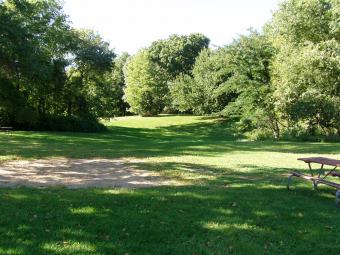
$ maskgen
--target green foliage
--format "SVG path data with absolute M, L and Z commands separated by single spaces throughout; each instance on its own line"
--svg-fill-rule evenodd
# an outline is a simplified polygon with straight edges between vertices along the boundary
M 339 19 L 340 15 L 340 2 L 337 0 L 290 0 L 282 3 L 278 11 L 274 13 L 273 20 L 266 28 L 268 33 L 272 35 L 274 42 L 281 47 L 287 44 L 293 44 L 295 45 L 303 43 L 307 41 L 315 43 L 326 40 L 330 40 L 334 38 L 340 39 Z
M 86 79 L 86 87 L 85 91 L 87 91 L 88 99 L 91 108 L 91 112 L 94 112 L 96 116 L 103 117 L 110 117 L 122 115 L 126 114 L 128 106 L 123 100 L 125 83 L 124 74 L 124 67 L 129 57 L 128 53 L 124 53 L 113 61 L 113 67 L 112 71 L 101 73 L 95 72 L 90 79 Z
M 272 21 L 266 25 L 264 35 L 250 30 L 249 35 L 240 37 L 222 50 L 210 51 L 204 51 L 197 57 L 192 73 L 178 76 L 171 84 L 170 89 L 174 107 L 183 112 L 193 112 L 197 114 L 221 114 L 232 120 L 238 121 L 240 130 L 247 132 L 257 139 L 262 139 L 271 135 L 276 138 L 298 129 L 303 133 L 313 135 L 321 133 L 330 136 L 340 133 L 339 129 L 340 93 L 339 84 L 340 69 L 339 18 L 340 2 L 331 0 L 290 0 L 281 4 L 279 10 L 275 13 Z
M 11 125 L 17 128 L 29 128 L 38 124 L 40 119 L 50 116 L 66 116 L 84 119 L 93 118 L 101 113 L 101 101 L 97 100 L 100 94 L 103 100 L 108 100 L 105 96 L 102 79 L 106 72 L 111 72 L 113 59 L 115 55 L 98 35 L 90 31 L 77 31 L 71 28 L 66 16 L 63 12 L 61 3 L 56 0 L 30 1 L 9 0 L 0 3 L 0 99 L 0 125 Z
M 287 130 L 294 130 L 298 127 L 310 135 L 314 135 L 320 127 L 322 132 L 329 135 L 340 134 L 339 124 L 340 120 L 339 116 L 340 86 L 339 78 L 340 74 L 340 42 L 339 17 L 340 5 L 339 1 L 327 0 L 329 1 L 315 0 L 311 1 L 296 0 L 286 2 L 274 16 L 273 22 L 267 27 L 268 33 L 279 51 L 273 63 L 273 79 L 275 87 L 276 109 L 286 123 Z
M 209 114 L 223 116 L 238 123 L 238 128 L 256 138 L 291 136 L 295 134 L 324 135 L 332 136 L 340 134 L 340 84 L 339 80 L 340 72 L 340 2 L 336 0 L 288 0 L 281 3 L 273 18 L 265 27 L 262 33 L 252 31 L 247 35 L 241 36 L 232 43 L 217 50 L 208 49 L 209 39 L 201 34 L 173 35 L 166 39 L 156 41 L 130 58 L 126 53 L 118 58 L 99 34 L 89 30 L 74 30 L 63 12 L 61 2 L 57 0 L 30 1 L 26 0 L 7 0 L 0 2 L 0 125 L 12 125 L 18 128 L 31 128 L 41 124 L 42 119 L 58 119 L 69 120 L 76 119 L 93 121 L 97 118 L 125 115 L 127 111 L 146 116 L 167 112 L 182 112 L 202 115 Z
M 226 47 L 229 60 L 229 64 L 232 70 L 232 75 L 225 83 L 221 90 L 226 92 L 233 93 L 237 95 L 233 101 L 224 107 L 222 112 L 225 116 L 238 118 L 244 130 L 259 129 L 267 128 L 272 131 L 273 136 L 280 137 L 280 132 L 278 123 L 278 119 L 274 110 L 273 89 L 271 81 L 271 74 L 270 63 L 276 51 L 266 37 L 255 32 L 251 31 L 249 36 L 242 36 L 231 45 Z
M 203 50 L 197 58 L 192 73 L 192 77 L 185 75 L 179 76 L 172 84 L 170 88 L 174 106 L 181 111 L 191 111 L 197 114 L 222 114 L 230 119 L 239 120 L 240 128 L 244 131 L 249 131 L 255 129 L 262 129 L 266 132 L 271 131 L 273 136 L 280 137 L 280 132 L 277 115 L 274 111 L 274 102 L 273 93 L 274 89 L 271 82 L 271 73 L 270 64 L 276 51 L 266 37 L 255 32 L 251 31 L 248 36 L 242 36 L 230 45 L 216 51 L 208 50 Z
M 130 57 L 129 53 L 124 53 L 114 60 L 114 68 L 110 76 L 111 88 L 110 98 L 112 98 L 112 104 L 110 107 L 106 107 L 106 109 L 111 109 L 113 115 L 124 115 L 127 113 L 128 107 L 127 103 L 123 100 L 124 94 L 124 87 L 126 86 L 125 82 L 124 71 L 125 66 Z
M 216 51 L 208 50 L 203 50 L 196 60 L 192 73 L 192 77 L 188 75 L 181 75 L 171 84 L 170 89 L 174 106 L 181 111 L 191 111 L 197 114 L 221 114 L 232 119 L 238 119 L 245 132 L 256 128 L 268 128 L 276 138 L 280 136 L 278 122 L 273 103 L 274 100 L 272 95 L 274 90 L 271 81 L 271 73 L 270 64 L 272 59 L 275 54 L 275 50 L 266 37 L 255 32 L 251 31 L 249 36 L 242 36 L 232 44 Z
M 147 115 L 152 115 L 160 113 L 165 109 L 171 111 L 174 105 L 169 90 L 177 76 L 188 75 L 190 74 L 198 54 L 204 49 L 208 47 L 209 39 L 200 34 L 192 34 L 188 36 L 171 35 L 168 39 L 155 41 L 151 46 L 135 57 L 136 61 L 132 60 L 133 64 L 130 64 L 126 71 L 127 88 L 125 98 L 131 107 L 130 111 L 138 114 Z M 141 71 L 144 67 L 145 71 Z M 138 74 L 140 71 L 141 75 Z
M 186 111 L 191 111 L 197 114 L 209 114 L 220 111 L 224 105 L 226 105 L 231 99 L 232 95 L 220 91 L 219 89 L 228 79 L 231 74 L 231 70 L 228 65 L 228 59 L 224 50 L 214 51 L 207 49 L 201 51 L 200 55 L 196 58 L 196 62 L 192 72 L 192 77 L 188 75 L 180 75 L 170 86 L 171 95 L 175 108 L 183 112 Z
M 275 83 L 277 87 L 276 94 L 277 101 L 276 106 L 277 110 L 287 119 L 290 125 L 295 125 L 300 121 L 305 121 L 311 134 L 315 132 L 319 125 L 326 133 L 331 135 L 335 131 L 339 132 L 340 88 L 339 76 L 340 74 L 340 58 L 338 53 L 340 49 L 340 44 L 334 40 L 322 42 L 316 45 L 312 44 L 307 45 L 300 48 L 291 49 L 289 54 L 280 53 L 275 63 L 276 69 L 276 74 Z
M 191 34 L 187 36 L 172 35 L 168 39 L 155 41 L 152 45 L 148 48 L 151 60 L 156 63 L 159 67 L 165 71 L 169 77 L 169 79 L 174 79 L 178 75 L 182 73 L 185 74 L 190 74 L 195 62 L 196 58 L 202 50 L 208 47 L 210 39 L 201 34 Z
M 79 69 L 83 76 L 88 75 L 92 72 L 99 72 L 110 71 L 112 66 L 112 61 L 115 55 L 109 48 L 109 44 L 102 39 L 99 34 L 96 33 L 91 30 L 80 30 L 76 32 L 78 41 L 77 42 L 77 46 L 75 54 L 75 63 Z
M 109 44 L 102 39 L 99 35 L 89 30 L 76 31 L 77 37 L 77 48 L 76 48 L 74 61 L 75 67 L 69 70 L 69 86 L 71 93 L 68 95 L 76 99 L 67 99 L 68 115 L 75 115 L 83 117 L 91 116 L 104 117 L 110 115 L 113 99 L 111 91 L 111 85 L 109 80 L 109 76 L 112 70 L 115 55 L 109 48 Z
M 170 88 L 171 98 L 173 107 L 181 112 L 190 112 L 195 109 L 194 108 L 194 104 L 195 104 L 194 100 L 195 86 L 193 78 L 189 75 L 185 74 L 181 74 L 176 77 L 176 79 L 171 83 Z
M 65 22 L 65 18 L 57 1 L 42 1 L 38 2 L 16 1 L 12 0 L 0 4 L 0 30 L 1 38 L 0 57 L 1 55 L 0 76 L 2 80 L 0 95 L 1 94 L 5 103 L 1 103 L 2 112 L 10 123 L 32 123 L 37 119 L 32 115 L 38 115 L 46 112 L 46 104 L 57 104 L 61 83 L 64 79 L 64 74 L 61 70 L 65 67 L 65 61 L 61 58 L 61 54 L 67 54 L 62 46 L 65 43 L 69 28 Z M 32 114 L 21 114 L 28 112 Z M 57 91 L 53 95 L 52 91 Z
M 147 50 L 143 50 L 138 53 L 127 63 L 126 70 L 126 84 L 124 100 L 130 105 L 129 111 L 145 116 L 155 115 L 161 112 L 164 107 L 164 99 L 168 90 L 164 73 L 157 64 L 152 61 Z

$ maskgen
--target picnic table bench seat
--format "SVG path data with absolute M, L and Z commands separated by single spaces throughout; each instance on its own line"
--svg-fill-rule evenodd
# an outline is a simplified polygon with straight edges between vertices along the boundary
M 310 175 L 304 174 L 296 171 L 292 171 L 288 178 L 287 188 L 290 189 L 291 179 L 295 177 L 301 178 L 305 180 L 313 182 L 314 189 L 317 189 L 318 184 L 326 185 L 336 189 L 336 194 L 335 192 L 336 199 L 336 203 L 338 206 L 339 202 L 340 192 L 340 183 L 330 181 L 325 179 L 329 176 L 336 177 L 340 177 L 340 173 L 336 172 L 335 171 L 337 167 L 340 167 L 340 160 L 322 157 L 312 157 L 308 158 L 300 158 L 298 159 L 308 164 L 310 172 Z M 311 167 L 311 163 L 321 164 L 321 168 L 315 173 Z M 325 171 L 323 168 L 325 166 L 332 166 L 333 168 Z

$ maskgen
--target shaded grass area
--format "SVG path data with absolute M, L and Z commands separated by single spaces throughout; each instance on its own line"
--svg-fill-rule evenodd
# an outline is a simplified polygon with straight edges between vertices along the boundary
M 339 158 L 340 145 L 335 143 L 257 142 L 245 141 L 229 124 L 215 119 L 184 116 L 165 116 L 157 118 L 124 118 L 108 123 L 110 132 L 95 134 L 15 132 L 12 136 L 0 135 L 0 156 L 2 160 L 20 158 L 71 157 L 79 158 L 90 157 L 105 157 L 110 158 L 131 157 L 145 159 L 140 163 L 135 163 L 131 166 L 160 172 L 165 175 L 182 180 L 185 185 L 177 187 L 164 187 L 132 190 L 126 189 L 90 189 L 70 190 L 62 188 L 35 189 L 25 188 L 0 188 L 0 254 L 62 254 L 87 254 L 92 255 L 125 254 L 194 254 L 198 255 L 211 254 L 340 254 L 340 225 L 339 208 L 335 207 L 333 190 L 323 187 L 317 192 L 312 191 L 311 185 L 294 179 L 294 191 L 286 191 L 286 174 L 293 169 L 307 169 L 304 164 L 295 160 L 301 156 L 321 155 Z
M 336 216 L 339 212 L 329 200 L 329 194 L 324 192 L 314 193 L 309 189 L 300 188 L 298 192 L 288 193 L 283 187 L 271 186 L 259 186 L 252 184 L 239 184 L 247 182 L 234 176 L 235 184 L 229 184 L 229 187 L 209 187 L 205 186 L 149 189 L 132 191 L 126 190 L 76 190 L 52 189 L 44 190 L 30 189 L 0 190 L 1 204 L 1 229 L 0 254 L 210 254 L 301 254 L 305 252 L 313 254 L 334 254 L 338 254 L 340 235 L 338 229 L 340 221 Z

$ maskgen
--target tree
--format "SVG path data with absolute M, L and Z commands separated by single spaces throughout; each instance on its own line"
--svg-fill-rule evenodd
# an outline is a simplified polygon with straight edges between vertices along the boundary
M 221 92 L 219 89 L 229 78 L 232 70 L 229 68 L 227 56 L 225 50 L 222 49 L 215 51 L 208 49 L 202 50 L 197 58 L 192 72 L 192 78 L 190 75 L 186 74 L 178 76 L 176 80 L 170 85 L 170 89 L 174 107 L 181 111 L 191 111 L 196 114 L 209 114 L 218 112 L 232 99 L 232 95 Z
M 123 99 L 124 95 L 124 88 L 126 87 L 124 73 L 124 68 L 130 57 L 129 53 L 124 53 L 121 55 L 116 59 L 115 60 L 114 64 L 114 68 L 110 76 L 112 91 L 112 99 L 113 105 L 112 107 L 114 115 L 124 115 L 127 113 L 128 105 Z
M 125 73 L 126 85 L 124 99 L 130 106 L 129 111 L 144 116 L 156 115 L 162 111 L 164 107 L 164 97 L 166 96 L 168 88 L 167 87 L 166 81 L 163 76 L 164 74 L 157 64 L 152 61 L 147 50 L 142 50 L 133 57 L 131 59 L 127 64 Z
M 305 42 L 319 43 L 320 41 L 329 40 L 333 38 L 340 39 L 340 31 L 338 22 L 340 15 L 340 2 L 337 0 L 290 0 L 282 3 L 278 11 L 274 13 L 272 22 L 269 23 L 265 28 L 267 34 L 271 36 L 275 46 L 279 47 L 283 47 L 288 44 L 292 44 L 296 46 Z
M 103 78 L 107 72 L 111 72 L 114 53 L 109 49 L 109 45 L 96 34 L 88 31 L 77 31 L 71 28 L 66 16 L 63 12 L 61 3 L 57 0 L 28 1 L 22 0 L 9 0 L 0 2 L 0 118 L 1 124 L 6 124 L 23 129 L 52 129 L 56 126 L 64 131 L 68 127 L 73 130 L 82 129 L 81 123 L 84 119 L 85 128 L 99 126 L 95 117 L 99 115 L 102 109 L 98 97 L 105 99 Z M 53 125 L 58 121 L 63 124 Z
M 169 90 L 171 87 L 172 81 L 176 79 L 176 77 L 182 74 L 186 75 L 190 75 L 196 59 L 200 52 L 205 49 L 209 46 L 209 39 L 201 34 L 191 34 L 187 36 L 172 35 L 168 38 L 163 40 L 159 40 L 152 43 L 148 49 L 150 58 L 158 67 L 160 72 L 164 73 L 161 75 L 164 79 L 161 83 L 167 83 L 169 89 L 164 91 L 165 93 L 163 105 L 167 111 L 172 111 L 172 99 Z
M 333 39 L 316 44 L 311 44 L 298 48 L 291 48 L 284 56 L 282 51 L 275 62 L 275 74 L 274 82 L 276 86 L 275 97 L 276 95 L 276 109 L 287 121 L 288 128 L 294 128 L 294 126 L 306 126 L 306 129 L 309 134 L 315 134 L 318 126 L 327 134 L 331 135 L 335 131 L 340 135 L 340 79 L 340 58 L 339 54 L 340 48 L 340 44 Z
M 63 60 L 63 55 L 67 54 L 66 46 L 69 33 L 69 27 L 66 21 L 66 17 L 62 12 L 59 2 L 51 0 L 33 2 L 14 0 L 9 0 L 0 4 L 0 33 L 1 37 L 0 58 L 0 75 L 3 81 L 0 88 L 0 93 L 2 98 L 2 102 L 12 102 L 1 105 L 2 120 L 17 126 L 29 126 L 38 120 L 39 115 L 47 113 L 51 105 L 55 106 L 63 82 L 65 78 L 64 71 L 67 62 Z
M 170 95 L 169 87 L 177 76 L 185 74 L 190 75 L 196 58 L 203 49 L 208 47 L 209 39 L 200 34 L 192 34 L 188 36 L 171 35 L 168 39 L 155 41 L 152 45 L 135 56 L 127 66 L 126 75 L 127 86 L 125 98 L 126 102 L 130 104 L 130 111 L 144 115 L 152 115 L 160 113 L 166 108 L 171 109 L 172 105 L 171 101 L 173 100 Z
M 93 84 L 89 84 L 89 88 L 92 88 L 92 103 L 95 107 L 96 115 L 102 117 L 109 117 L 126 114 L 128 106 L 123 100 L 125 83 L 124 76 L 124 67 L 127 61 L 130 56 L 126 53 L 124 53 L 113 61 L 113 69 L 100 75 L 93 76 L 88 82 Z
M 274 110 L 274 100 L 273 95 L 274 89 L 272 85 L 270 64 L 275 53 L 275 49 L 265 36 L 251 30 L 249 36 L 242 36 L 226 47 L 215 51 L 207 50 L 203 50 L 196 60 L 192 73 L 192 77 L 188 75 L 181 75 L 173 82 L 170 88 L 174 105 L 181 111 L 186 111 L 190 110 L 197 114 L 220 114 L 234 120 L 239 120 L 240 125 L 244 131 L 250 131 L 255 129 L 270 130 L 277 139 L 280 135 L 279 119 Z
M 171 103 L 175 109 L 181 112 L 192 112 L 196 113 L 195 110 L 195 87 L 194 80 L 190 75 L 186 74 L 181 74 L 176 77 L 176 79 L 171 82 L 170 89 L 171 99 Z
M 232 71 L 232 75 L 220 90 L 237 95 L 234 100 L 225 107 L 221 112 L 226 116 L 230 116 L 237 117 L 245 130 L 260 129 L 269 129 L 277 139 L 280 135 L 279 119 L 274 109 L 274 100 L 273 96 L 274 88 L 272 84 L 270 63 L 275 55 L 275 49 L 265 36 L 253 31 L 247 36 L 242 36 L 226 48 L 229 61 L 228 62 Z
M 111 95 L 108 94 L 109 86 L 108 76 L 111 72 L 113 67 L 113 60 L 115 56 L 114 52 L 109 49 L 109 44 L 102 39 L 98 34 L 90 30 L 80 30 L 75 32 L 76 38 L 75 42 L 76 47 L 73 57 L 73 67 L 69 70 L 68 93 L 65 94 L 67 105 L 67 111 L 68 115 L 103 117 L 107 115 L 106 110 L 111 99 Z
M 163 40 L 159 40 L 152 43 L 148 50 L 150 55 L 151 60 L 155 62 L 162 69 L 167 73 L 170 79 L 174 79 L 178 75 L 182 73 L 185 74 L 190 74 L 195 62 L 196 58 L 202 50 L 208 48 L 210 39 L 201 34 L 191 34 L 187 36 L 172 35 L 167 39 Z
M 273 82 L 275 86 L 276 110 L 285 121 L 288 131 L 299 129 L 301 133 L 304 129 L 309 135 L 316 134 L 319 128 L 326 134 L 339 133 L 339 118 L 340 84 L 339 80 L 340 74 L 339 64 L 340 40 L 340 30 L 338 24 L 340 13 L 340 2 L 336 0 L 290 0 L 281 5 L 280 9 L 274 14 L 274 19 L 266 28 L 267 32 L 278 51 L 273 64 Z

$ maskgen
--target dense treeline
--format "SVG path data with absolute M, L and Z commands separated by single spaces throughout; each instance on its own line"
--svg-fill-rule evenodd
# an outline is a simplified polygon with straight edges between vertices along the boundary
M 98 123 L 97 117 L 125 113 L 125 105 L 122 101 L 122 62 L 126 61 L 126 55 L 114 61 L 115 54 L 101 37 L 92 31 L 73 29 L 62 10 L 61 4 L 56 0 L 31 1 L 15 0 L 8 0 L 0 3 L 0 125 L 10 125 L 20 129 L 74 130 L 85 131 L 94 131 L 103 129 L 102 125 Z M 114 64 L 116 67 L 113 71 Z
M 247 132 L 255 138 L 313 135 L 340 135 L 340 2 L 336 0 L 288 0 L 282 3 L 270 22 L 265 25 L 262 32 L 250 30 L 248 34 L 239 37 L 230 44 L 214 50 L 209 47 L 209 39 L 201 34 L 173 35 L 166 39 L 156 41 L 133 56 L 124 53 L 118 57 L 100 36 L 92 31 L 74 29 L 63 12 L 61 3 L 56 0 L 8 0 L 0 3 L 0 124 L 23 129 L 70 130 L 95 131 L 103 128 L 98 121 L 98 117 L 108 117 L 132 113 L 149 116 L 165 112 L 176 113 L 181 112 L 202 115 L 210 114 L 222 116 L 235 123 L 241 132 Z
M 271 137 L 279 138 L 283 136 L 340 135 L 340 4 L 339 0 L 290 0 L 281 4 L 279 10 L 273 15 L 273 19 L 264 27 L 263 32 L 249 31 L 248 35 L 241 36 L 229 45 L 215 50 L 208 49 L 208 39 L 195 34 L 195 38 L 200 38 L 194 51 L 187 57 L 186 46 L 193 41 L 190 37 L 181 38 L 176 36 L 157 42 L 140 52 L 129 61 L 126 68 L 127 83 L 125 99 L 130 105 L 132 112 L 144 115 L 156 114 L 167 109 L 176 110 L 180 112 L 199 114 L 212 114 L 223 116 L 236 123 L 241 132 L 249 132 L 254 138 Z M 195 58 L 194 64 L 186 65 L 180 60 Z M 158 51 L 156 61 L 154 57 L 155 47 Z

